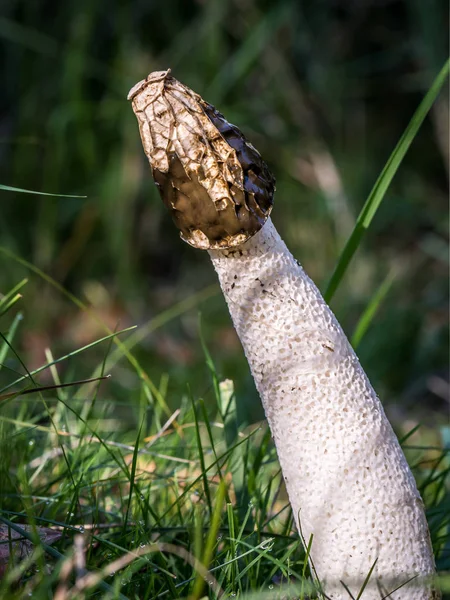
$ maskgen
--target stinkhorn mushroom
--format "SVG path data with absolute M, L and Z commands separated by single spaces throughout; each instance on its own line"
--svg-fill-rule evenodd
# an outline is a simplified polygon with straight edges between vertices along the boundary
M 349 600 L 348 587 L 355 598 L 372 568 L 371 578 L 363 593 L 362 599 L 427 600 L 439 597 L 431 582 L 435 567 L 422 500 L 399 443 L 378 398 L 336 318 L 313 283 L 284 244 L 269 217 L 275 188 L 273 176 L 257 151 L 214 107 L 172 77 L 169 70 L 153 73 L 133 87 L 128 96 L 138 120 L 143 146 L 160 193 L 185 241 L 195 247 L 208 250 L 251 369 L 271 429 L 296 524 L 304 543 L 312 540 L 309 560 L 327 598 Z

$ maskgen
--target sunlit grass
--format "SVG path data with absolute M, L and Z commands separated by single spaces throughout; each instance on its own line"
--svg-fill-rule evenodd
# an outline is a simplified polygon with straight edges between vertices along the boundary
M 84 594 L 109 598 L 199 598 L 203 595 L 248 598 L 314 597 L 314 585 L 300 540 L 296 533 L 267 426 L 258 424 L 243 429 L 238 420 L 236 395 L 231 381 L 221 381 L 209 352 L 205 346 L 205 367 L 210 371 L 211 385 L 208 395 L 215 399 L 207 410 L 202 398 L 194 398 L 187 387 L 178 399 L 179 407 L 168 416 L 136 369 L 136 387 L 125 406 L 114 399 L 114 379 L 83 386 L 83 393 L 70 388 L 15 397 L 2 400 L 0 418 L 2 466 L 0 471 L 3 544 L 9 544 L 10 562 L 0 586 L 0 597 L 23 598 L 30 594 L 39 600 L 54 592 L 56 598 L 81 598 Z M 420 431 L 415 430 L 401 440 L 413 460 L 414 470 L 425 501 L 438 565 L 445 570 L 448 560 L 449 455 L 422 442 Z M 104 351 L 103 363 L 96 371 L 104 373 L 114 336 L 108 336 L 74 352 L 78 356 L 93 351 L 98 344 Z M 10 334 L 8 344 L 2 346 L 3 363 L 17 371 L 21 366 L 11 350 L 15 340 Z M 52 370 L 55 385 L 61 384 L 55 367 L 72 358 L 70 354 L 33 370 L 33 380 L 45 370 Z M 17 544 L 3 536 L 9 527 L 30 543 L 24 557 Z M 51 546 L 45 542 L 44 527 L 62 534 Z M 119 415 L 125 410 L 133 413 L 124 423 Z M 113 334 L 122 337 L 133 334 L 126 331 Z M 130 430 L 130 419 L 140 425 Z M 32 525 L 24 531 L 23 524 Z

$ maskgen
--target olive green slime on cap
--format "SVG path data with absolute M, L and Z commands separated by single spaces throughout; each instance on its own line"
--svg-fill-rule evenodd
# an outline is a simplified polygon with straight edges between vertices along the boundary
M 169 70 L 150 74 L 147 79 L 136 85 L 129 94 L 139 125 L 143 146 L 151 165 L 154 178 L 164 202 L 170 211 L 183 240 L 198 248 L 207 249 L 225 249 L 241 245 L 262 228 L 271 211 L 275 186 L 274 177 L 257 151 L 245 138 L 238 128 L 231 124 L 211 105 L 171 76 Z

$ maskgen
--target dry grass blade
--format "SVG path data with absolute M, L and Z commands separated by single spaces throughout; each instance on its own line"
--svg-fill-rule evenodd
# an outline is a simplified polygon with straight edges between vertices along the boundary
M 222 597 L 223 591 L 218 582 L 208 569 L 197 559 L 189 552 L 185 548 L 169 543 L 155 543 L 142 548 L 137 548 L 105 566 L 99 573 L 90 573 L 79 579 L 71 589 L 68 594 L 68 598 L 77 599 L 79 593 L 96 587 L 104 578 L 122 570 L 138 558 L 142 558 L 151 553 L 158 552 L 173 554 L 181 558 L 191 565 L 203 578 L 218 597 Z

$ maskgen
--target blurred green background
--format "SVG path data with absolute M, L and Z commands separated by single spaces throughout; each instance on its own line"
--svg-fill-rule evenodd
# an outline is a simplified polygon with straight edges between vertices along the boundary
M 448 43 L 448 6 L 440 0 L 321 0 L 314 2 L 287 0 L 108 1 L 92 0 L 40 1 L 2 0 L 0 14 L 1 61 L 0 184 L 47 192 L 83 195 L 87 198 L 63 198 L 1 191 L 0 245 L 34 264 L 87 304 L 112 329 L 138 324 L 146 334 L 133 351 L 155 384 L 167 386 L 167 403 L 176 408 L 188 382 L 196 396 L 213 396 L 199 336 L 198 311 L 202 312 L 202 331 L 220 375 L 234 379 L 244 421 L 261 418 L 261 408 L 238 340 L 234 332 L 207 255 L 181 242 L 159 198 L 141 146 L 136 120 L 126 99 L 129 88 L 152 71 L 172 68 L 174 76 L 203 96 L 242 129 L 270 165 L 278 181 L 273 219 L 289 247 L 323 291 L 368 193 L 424 94 L 446 59 Z M 364 367 L 395 422 L 413 426 L 418 419 L 432 428 L 446 419 L 448 408 L 448 96 L 444 90 L 417 136 L 332 304 L 349 337 L 372 296 L 390 273 L 394 281 L 358 350 Z M 24 314 L 17 349 L 29 370 L 44 363 L 47 346 L 57 357 L 105 335 L 100 326 L 51 285 L 6 254 L 0 254 L 0 292 L 4 293 L 24 277 L 30 277 L 18 309 Z M 103 389 L 110 402 L 130 403 L 140 382 L 123 358 L 111 371 L 114 379 Z M 103 346 L 61 364 L 61 379 L 88 377 L 105 353 Z M 6 384 L 16 376 L 3 368 L 0 384 Z M 39 382 L 50 381 L 44 371 Z M 10 317 L 0 327 L 6 332 Z

